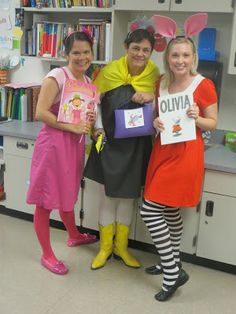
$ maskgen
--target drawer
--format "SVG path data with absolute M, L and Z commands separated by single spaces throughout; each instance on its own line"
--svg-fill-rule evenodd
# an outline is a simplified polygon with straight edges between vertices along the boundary
M 34 140 L 31 140 L 22 138 L 18 138 L 14 137 L 4 136 L 4 155 L 7 154 L 8 154 L 25 157 L 30 158 L 32 158 L 32 156 L 34 148 Z
M 233 196 L 231 197 L 236 197 L 236 174 L 233 174 L 224 172 L 216 171 L 206 170 L 205 175 L 204 187 L 204 191 L 224 195 Z

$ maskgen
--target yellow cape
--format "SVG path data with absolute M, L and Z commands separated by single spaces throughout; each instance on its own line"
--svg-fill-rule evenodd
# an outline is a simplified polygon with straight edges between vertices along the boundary
M 100 93 L 104 93 L 111 90 L 123 85 L 128 85 L 128 84 L 132 85 L 137 92 L 148 92 L 153 93 L 155 90 L 155 84 L 159 76 L 159 71 L 152 60 L 149 60 L 144 70 L 140 75 L 132 76 L 128 73 L 127 60 L 127 56 L 124 56 L 119 59 L 112 62 L 101 69 L 99 73 L 94 82 L 94 83 L 98 88 Z

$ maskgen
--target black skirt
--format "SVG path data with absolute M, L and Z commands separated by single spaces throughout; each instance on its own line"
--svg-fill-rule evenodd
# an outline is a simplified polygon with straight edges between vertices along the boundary
M 152 146 L 151 136 L 129 138 L 123 139 L 114 139 L 113 134 L 114 134 L 115 124 L 114 110 L 123 104 L 128 103 L 135 91 L 131 85 L 127 85 L 125 86 L 121 86 L 106 93 L 103 98 L 101 104 L 101 110 L 103 126 L 107 137 L 107 141 L 102 151 L 98 154 L 95 147 L 95 142 L 92 143 L 92 148 L 85 167 L 84 176 L 104 185 L 106 195 L 110 197 L 121 198 L 138 198 L 141 194 L 141 189 L 145 181 L 145 177 Z

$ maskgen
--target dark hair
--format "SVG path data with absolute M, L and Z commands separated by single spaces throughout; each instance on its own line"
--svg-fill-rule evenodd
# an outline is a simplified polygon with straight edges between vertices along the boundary
M 88 42 L 92 51 L 93 51 L 93 41 L 89 34 L 85 33 L 87 32 L 80 31 L 76 31 L 71 33 L 66 37 L 64 38 L 63 43 L 65 47 L 65 53 L 67 56 L 70 52 L 72 48 L 75 41 L 84 41 Z
M 153 33 L 152 33 L 146 29 L 138 29 L 136 30 L 128 33 L 126 38 L 124 42 L 124 43 L 128 49 L 131 43 L 139 43 L 143 40 L 145 39 L 149 41 L 152 49 L 153 51 L 155 41 Z

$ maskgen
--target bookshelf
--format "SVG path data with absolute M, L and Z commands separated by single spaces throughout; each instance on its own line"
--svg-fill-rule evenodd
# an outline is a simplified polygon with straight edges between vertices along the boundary
M 21 42 L 21 56 L 27 57 L 30 56 L 40 58 L 41 61 L 56 62 L 65 62 L 63 55 L 63 47 L 62 40 L 69 31 L 86 28 L 91 34 L 94 39 L 94 63 L 105 64 L 112 60 L 112 41 L 113 23 L 113 8 L 80 7 L 64 8 L 43 8 L 39 9 L 30 7 L 24 7 L 24 25 L 23 34 Z

